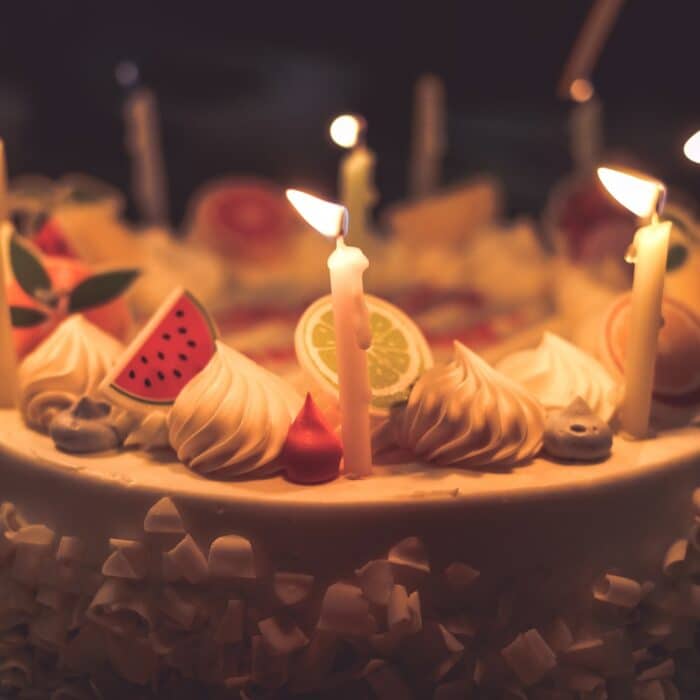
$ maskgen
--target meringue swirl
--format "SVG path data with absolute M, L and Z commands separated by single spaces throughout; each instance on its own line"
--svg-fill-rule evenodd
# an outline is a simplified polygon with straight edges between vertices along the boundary
M 395 438 L 398 445 L 411 450 L 417 457 L 440 465 L 467 468 L 481 468 L 493 466 L 508 466 L 532 458 L 541 449 L 544 426 L 544 411 L 534 396 L 495 370 L 482 359 L 459 342 L 454 342 L 454 360 L 449 365 L 431 368 L 415 384 L 404 409 L 392 417 Z
M 31 353 L 24 359 L 18 370 L 20 411 L 29 426 L 46 433 L 54 416 L 72 405 L 82 396 L 95 395 L 100 383 L 123 349 L 121 343 L 91 323 L 83 315 L 75 314 L 64 321 Z
M 265 476 L 280 470 L 276 460 L 285 442 L 290 425 L 303 403 L 301 396 L 286 382 L 235 350 L 217 341 L 217 350 L 205 368 L 190 381 L 179 394 L 169 414 L 168 422 L 170 443 L 180 460 L 192 470 L 212 478 L 229 479 L 244 475 Z
M 520 351 L 506 357 L 497 364 L 498 370 L 523 386 L 536 396 L 548 411 L 568 407 L 576 397 L 582 398 L 593 412 L 606 423 L 611 419 L 617 407 L 619 392 L 617 384 L 601 364 L 594 358 L 562 338 L 550 332 L 545 332 L 541 342 L 536 348 Z

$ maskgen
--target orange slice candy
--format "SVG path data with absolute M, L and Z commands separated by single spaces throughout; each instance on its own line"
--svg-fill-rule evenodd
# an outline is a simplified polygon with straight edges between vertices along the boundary
M 665 296 L 662 307 L 663 325 L 659 333 L 654 386 L 654 399 L 663 403 L 678 406 L 688 406 L 700 402 L 700 320 L 685 304 Z M 619 375 L 624 373 L 624 362 L 631 305 L 631 294 L 626 294 L 615 301 L 605 316 L 601 353 L 604 364 Z

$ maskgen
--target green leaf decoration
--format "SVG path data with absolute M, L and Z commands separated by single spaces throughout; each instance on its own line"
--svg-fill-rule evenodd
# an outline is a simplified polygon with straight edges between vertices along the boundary
M 49 276 L 39 258 L 28 246 L 20 241 L 18 236 L 13 235 L 10 240 L 10 261 L 13 273 L 20 287 L 31 297 L 38 298 L 37 293 L 41 291 L 47 292 L 53 288 Z
M 78 284 L 71 292 L 69 296 L 69 314 L 93 307 L 102 305 L 118 297 L 127 289 L 140 273 L 139 269 L 121 269 L 99 273 L 87 278 Z
M 37 309 L 26 307 L 10 306 L 11 323 L 14 327 L 21 328 L 27 328 L 39 325 L 46 321 L 48 317 L 45 313 Z

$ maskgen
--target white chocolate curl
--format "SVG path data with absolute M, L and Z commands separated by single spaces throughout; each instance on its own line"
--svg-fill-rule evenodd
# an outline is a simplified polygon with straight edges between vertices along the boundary
M 431 368 L 415 384 L 404 409 L 396 412 L 392 418 L 394 437 L 399 446 L 410 450 L 420 458 L 440 465 L 473 468 L 511 465 L 532 458 L 541 449 L 544 426 L 544 410 L 537 400 L 524 388 L 492 368 L 482 359 L 459 342 L 454 343 L 454 360 L 449 365 Z
M 425 573 L 430 573 L 430 568 L 426 551 L 423 543 L 418 537 L 408 537 L 401 541 L 389 550 L 387 559 L 391 563 L 409 567 Z
M 280 469 L 273 464 L 282 449 L 291 423 L 298 413 L 303 403 L 301 396 L 283 380 L 236 351 L 218 342 L 217 350 L 205 368 L 187 384 L 176 399 L 168 418 L 170 443 L 180 459 L 192 470 L 212 478 L 227 479 L 248 475 L 262 476 Z
M 298 626 L 294 624 L 288 624 L 282 623 L 277 617 L 271 617 L 258 622 L 258 627 L 265 643 L 268 649 L 275 655 L 289 655 L 301 649 L 308 644 L 308 639 Z
M 674 578 L 680 576 L 685 570 L 686 559 L 688 546 L 687 540 L 683 539 L 679 539 L 670 546 L 665 555 L 663 565 L 663 571 L 664 575 Z
M 323 599 L 321 614 L 318 625 L 318 629 L 331 631 L 340 635 L 357 636 L 363 636 L 369 634 L 373 627 L 373 621 L 369 614 L 369 604 L 362 596 L 362 592 L 359 588 L 343 583 L 335 583 L 328 588 Z
M 184 579 L 193 584 L 200 583 L 206 579 L 208 572 L 207 559 L 193 538 L 188 534 L 172 549 L 163 554 L 163 572 L 166 580 L 173 581 Z
M 355 572 L 365 597 L 372 603 L 378 605 L 387 605 L 394 585 L 394 579 L 392 567 L 390 562 L 386 560 L 374 560 L 369 562 L 363 567 Z
M 213 542 L 210 548 L 208 562 L 209 575 L 213 578 L 256 579 L 254 556 L 251 544 L 247 539 L 237 535 L 228 535 L 220 537 Z
M 514 672 L 525 686 L 533 685 L 543 679 L 547 673 L 556 667 L 556 657 L 537 630 L 532 629 L 516 637 L 511 644 L 502 649 L 501 654 L 508 665 Z
M 612 574 L 605 574 L 596 583 L 593 590 L 594 596 L 597 600 L 621 607 L 626 608 L 635 608 L 640 602 L 642 595 L 641 586 L 637 581 L 627 578 Z
M 148 533 L 167 534 L 184 534 L 185 532 L 181 516 L 177 508 L 173 502 L 169 497 L 163 497 L 152 506 L 147 513 L 144 520 L 144 531 Z
M 80 397 L 94 395 L 103 379 L 124 348 L 119 342 L 92 324 L 81 315 L 75 314 L 59 325 L 54 332 L 23 360 L 18 370 L 20 410 L 28 426 L 46 432 L 53 417 L 59 412 L 68 408 Z

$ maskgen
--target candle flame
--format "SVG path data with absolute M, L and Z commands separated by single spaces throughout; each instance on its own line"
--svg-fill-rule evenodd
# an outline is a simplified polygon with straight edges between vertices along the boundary
M 348 114 L 344 114 L 335 118 L 330 125 L 330 135 L 333 141 L 338 145 L 344 148 L 353 148 L 358 142 L 364 128 L 364 120 L 356 115 Z
M 623 206 L 641 218 L 648 218 L 655 214 L 659 214 L 665 199 L 665 187 L 662 182 L 640 173 L 627 172 L 606 167 L 598 167 L 597 173 L 600 180 L 608 192 Z
M 134 87 L 139 81 L 139 77 L 140 73 L 138 65 L 134 62 L 129 60 L 121 60 L 115 67 L 115 77 L 119 85 L 124 88 Z
M 698 131 L 690 137 L 684 144 L 683 151 L 686 157 L 691 161 L 695 163 L 700 163 L 700 131 Z
M 569 93 L 572 100 L 578 103 L 582 103 L 586 102 L 592 98 L 594 94 L 594 89 L 592 84 L 587 78 L 577 78 L 571 82 L 569 89 Z
M 345 234 L 347 230 L 348 211 L 344 206 L 324 200 L 301 191 L 287 188 L 286 193 L 287 198 L 303 219 L 320 233 L 328 237 L 337 237 Z

